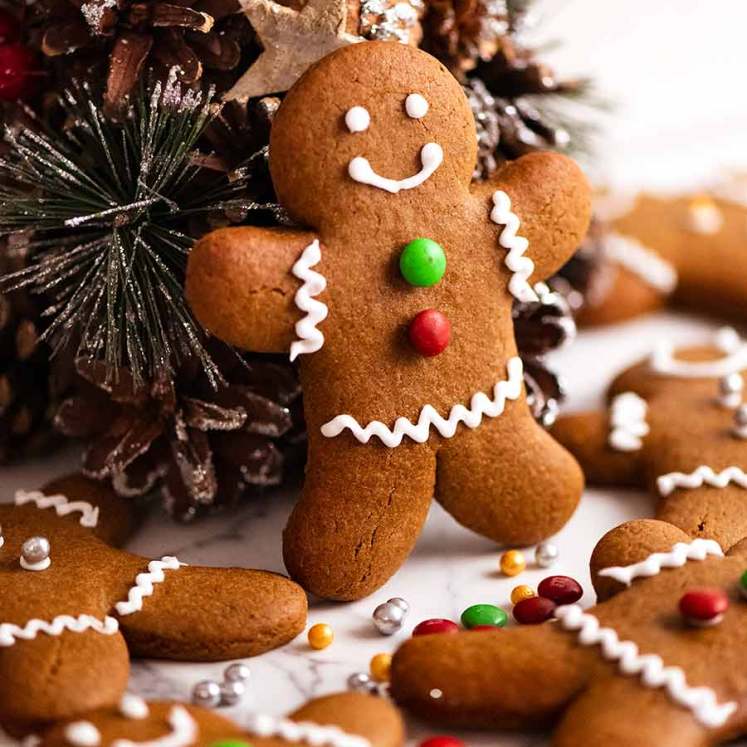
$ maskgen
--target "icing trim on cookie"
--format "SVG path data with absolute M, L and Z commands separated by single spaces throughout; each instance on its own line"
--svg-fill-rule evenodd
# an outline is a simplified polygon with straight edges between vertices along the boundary
M 328 308 L 326 304 L 313 298 L 326 290 L 326 278 L 318 272 L 311 269 L 321 261 L 321 252 L 319 240 L 315 240 L 306 247 L 300 257 L 292 267 L 292 274 L 303 282 L 302 286 L 298 289 L 294 297 L 295 304 L 306 315 L 295 324 L 295 330 L 299 339 L 292 342 L 290 349 L 290 360 L 294 361 L 299 355 L 313 353 L 322 348 L 325 339 L 323 333 L 316 326 L 328 317 Z
M 597 618 L 576 604 L 557 607 L 555 614 L 564 630 L 578 631 L 579 644 L 586 646 L 600 645 L 603 658 L 617 662 L 619 670 L 626 675 L 639 675 L 643 685 L 652 689 L 664 688 L 673 702 L 691 711 L 696 720 L 708 729 L 722 726 L 737 709 L 737 703 L 732 701 L 720 703 L 714 690 L 708 687 L 694 687 L 687 684 L 685 673 L 679 666 L 665 666 L 661 657 L 655 654 L 641 654 L 637 645 L 633 641 L 621 640 L 614 629 L 601 626 Z
M 101 742 L 101 735 L 97 727 L 89 721 L 78 721 L 67 724 L 64 730 L 64 735 L 67 742 L 78 747 L 97 747 Z
M 345 123 L 349 131 L 353 133 L 366 131 L 370 125 L 370 114 L 367 109 L 361 106 L 353 106 L 345 113 Z
M 513 274 L 509 282 L 509 291 L 517 299 L 524 302 L 536 302 L 539 298 L 527 280 L 534 270 L 534 262 L 525 255 L 529 245 L 528 239 L 517 234 L 520 227 L 520 219 L 511 209 L 511 199 L 506 192 L 499 190 L 492 194 L 493 207 L 490 213 L 491 222 L 504 226 L 499 238 L 499 242 L 502 247 L 508 250 L 504 263 Z
M 661 293 L 667 295 L 673 292 L 678 282 L 678 275 L 673 265 L 663 259 L 635 238 L 614 232 L 610 232 L 604 239 L 604 253 L 616 263 L 635 275 Z
M 118 708 L 121 715 L 126 718 L 133 720 L 142 720 L 148 717 L 150 710 L 146 701 L 142 698 L 132 693 L 125 693 L 120 700 Z
M 429 439 L 431 426 L 442 436 L 448 438 L 453 437 L 459 424 L 463 422 L 470 429 L 478 428 L 484 416 L 492 418 L 501 415 L 504 410 L 506 400 L 516 400 L 522 395 L 523 365 L 521 358 L 517 356 L 509 359 L 507 363 L 508 380 L 500 381 L 494 385 L 492 399 L 483 392 L 477 392 L 471 397 L 469 409 L 462 404 L 453 405 L 447 419 L 443 418 L 432 405 L 426 405 L 421 409 L 418 421 L 414 423 L 403 416 L 396 419 L 393 430 L 379 420 L 370 421 L 364 428 L 355 418 L 347 414 L 339 415 L 320 427 L 323 436 L 330 438 L 335 437 L 348 428 L 358 441 L 365 444 L 373 437 L 379 438 L 385 446 L 392 448 L 400 445 L 405 436 L 418 443 L 423 443 Z
M 673 346 L 669 342 L 660 343 L 650 357 L 649 362 L 651 368 L 655 373 L 683 378 L 720 378 L 747 368 L 747 346 L 733 329 L 727 327 L 721 329 L 715 334 L 714 345 L 726 354 L 722 358 L 706 361 L 683 361 L 675 358 Z
M 187 710 L 182 706 L 176 705 L 171 708 L 168 717 L 168 722 L 172 731 L 168 734 L 153 740 L 135 742 L 125 739 L 117 739 L 112 742 L 110 747 L 188 747 L 196 742 L 199 736 L 199 728 L 197 723 Z
M 697 538 L 688 543 L 684 542 L 677 542 L 669 552 L 657 552 L 653 553 L 643 560 L 627 566 L 615 566 L 602 569 L 598 572 L 599 576 L 608 577 L 628 586 L 637 578 L 642 577 L 646 578 L 658 575 L 664 569 L 683 567 L 690 560 L 704 561 L 708 556 L 723 557 L 723 552 L 717 541 L 710 539 Z
M 154 584 L 163 583 L 165 579 L 164 570 L 178 570 L 183 564 L 176 558 L 172 556 L 165 556 L 159 560 L 149 561 L 147 572 L 140 573 L 136 576 L 135 584 L 128 592 L 127 600 L 116 603 L 115 610 L 121 616 L 129 615 L 142 610 L 144 597 L 151 596 L 154 592 Z
M 648 434 L 650 429 L 646 421 L 648 407 L 646 401 L 634 392 L 626 392 L 616 396 L 611 402 L 610 411 L 610 432 L 608 440 L 610 447 L 618 451 L 628 452 L 640 450 L 642 446 L 642 438 Z
M 8 647 L 14 645 L 18 639 L 27 640 L 35 639 L 41 633 L 53 636 L 59 636 L 65 631 L 80 633 L 90 630 L 105 635 L 112 635 L 118 632 L 120 623 L 114 618 L 107 615 L 101 620 L 87 614 L 82 614 L 76 617 L 68 615 L 59 615 L 50 622 L 37 619 L 30 620 L 23 627 L 10 623 L 0 623 L 0 647 Z
M 659 493 L 663 496 L 667 496 L 678 488 L 695 489 L 706 485 L 717 488 L 725 488 L 732 482 L 742 488 L 747 488 L 747 474 L 740 468 L 736 466 L 730 466 L 717 473 L 710 466 L 702 465 L 690 473 L 674 472 L 659 476 L 656 482 Z
M 394 194 L 402 190 L 407 190 L 415 188 L 421 185 L 439 168 L 443 161 L 443 150 L 437 142 L 425 143 L 420 152 L 421 168 L 415 175 L 398 180 L 387 178 L 377 174 L 366 157 L 358 156 L 350 161 L 348 167 L 349 176 L 357 182 L 378 188 Z
M 371 747 L 371 743 L 363 737 L 344 732 L 338 727 L 331 725 L 327 726 L 308 722 L 298 722 L 285 718 L 278 718 L 265 714 L 253 714 L 246 728 L 256 736 L 263 738 L 277 737 L 289 742 L 303 742 L 314 747 Z
M 52 495 L 46 495 L 40 491 L 31 491 L 19 490 L 15 493 L 14 502 L 16 506 L 23 506 L 32 502 L 39 509 L 53 508 L 59 517 L 63 517 L 76 512 L 81 512 L 80 525 L 87 528 L 94 528 L 98 525 L 99 509 L 86 501 L 71 501 L 65 496 L 60 494 Z

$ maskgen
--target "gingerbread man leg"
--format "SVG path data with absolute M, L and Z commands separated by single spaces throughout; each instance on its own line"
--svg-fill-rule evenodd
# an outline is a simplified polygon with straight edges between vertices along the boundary
M 484 422 L 475 430 L 465 429 L 441 447 L 438 456 L 437 500 L 463 525 L 498 542 L 523 545 L 539 541 L 558 531 L 569 519 L 575 508 L 583 488 L 583 476 L 575 460 L 542 429 L 531 418 L 524 404 L 512 403 L 500 417 Z M 523 444 L 523 448 L 515 451 L 515 459 L 496 470 L 496 460 L 507 444 Z M 526 501 L 527 488 L 535 495 L 535 500 Z
M 428 444 L 403 443 L 398 449 L 390 449 L 378 444 L 360 445 L 351 438 L 344 448 L 340 439 L 326 440 L 311 436 L 308 463 L 302 498 L 295 507 L 284 533 L 284 557 L 289 574 L 307 590 L 328 599 L 347 600 L 362 598 L 381 586 L 402 564 L 414 546 L 428 512 L 435 482 L 435 456 Z

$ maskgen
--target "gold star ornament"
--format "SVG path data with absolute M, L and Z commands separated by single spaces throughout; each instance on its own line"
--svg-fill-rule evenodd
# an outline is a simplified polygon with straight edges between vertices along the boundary
M 361 37 L 346 32 L 347 0 L 311 0 L 299 11 L 284 6 L 272 0 L 241 0 L 243 10 L 257 34 L 263 47 L 262 53 L 225 96 L 225 100 L 236 100 L 244 102 L 249 98 L 287 91 L 313 63 L 338 48 L 362 41 Z

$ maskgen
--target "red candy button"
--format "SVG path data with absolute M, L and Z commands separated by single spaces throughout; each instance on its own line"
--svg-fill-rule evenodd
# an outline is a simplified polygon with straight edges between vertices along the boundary
M 419 747 L 466 747 L 465 743 L 461 740 L 452 736 L 439 735 L 439 736 L 430 737 L 420 743 Z
M 682 615 L 689 623 L 698 626 L 704 626 L 716 624 L 720 622 L 729 605 L 728 597 L 723 590 L 715 588 L 698 588 L 689 590 L 680 598 L 679 608 Z
M 451 620 L 436 618 L 422 621 L 413 629 L 412 635 L 415 636 L 446 633 L 455 633 L 459 631 L 459 626 Z
M 551 600 L 559 605 L 571 604 L 579 600 L 583 595 L 583 590 L 579 583 L 572 578 L 567 576 L 556 575 L 545 578 L 538 586 L 538 596 Z
M 418 314 L 410 323 L 408 332 L 411 343 L 416 350 L 425 357 L 433 357 L 443 352 L 448 345 L 450 339 L 451 325 L 447 317 L 436 309 L 426 309 Z
M 544 622 L 552 617 L 557 606 L 552 600 L 541 597 L 531 597 L 520 601 L 513 607 L 513 616 L 518 623 L 526 625 L 539 624 Z

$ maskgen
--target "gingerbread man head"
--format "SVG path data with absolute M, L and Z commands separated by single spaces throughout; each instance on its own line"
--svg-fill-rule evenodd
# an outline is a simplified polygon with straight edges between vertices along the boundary
M 13 733 L 24 734 L 47 722 L 76 715 L 92 708 L 117 704 L 127 685 L 130 655 L 181 660 L 217 660 L 255 655 L 287 642 L 304 629 L 307 597 L 297 585 L 280 576 L 260 571 L 191 567 L 170 556 L 151 561 L 114 548 L 109 543 L 124 540 L 134 524 L 127 504 L 121 501 L 108 488 L 77 475 L 54 482 L 43 491 L 17 492 L 14 504 L 0 507 L 0 726 Z
M 620 484 L 647 487 L 659 498 L 655 516 L 676 525 L 692 536 L 713 538 L 727 548 L 747 535 L 747 514 L 744 509 L 747 485 L 747 475 L 744 471 L 747 454 L 747 408 L 742 406 L 743 373 L 747 368 L 747 344 L 729 328 L 717 333 L 713 344 L 674 351 L 670 345 L 661 343 L 648 358 L 619 375 L 609 389 L 609 407 L 606 411 L 571 414 L 560 418 L 553 428 L 553 435 L 577 457 L 590 481 L 603 484 Z
M 196 316 L 214 335 L 245 349 L 286 352 L 299 361 L 309 439 L 309 457 L 304 494 L 285 531 L 285 560 L 292 575 L 322 597 L 352 599 L 372 592 L 397 569 L 414 545 L 433 495 L 463 524 L 500 542 L 531 543 L 557 531 L 572 513 L 581 490 L 581 476 L 572 459 L 532 422 L 522 387 L 522 365 L 513 339 L 512 300 L 534 298 L 533 286 L 562 264 L 585 231 L 589 216 L 589 190 L 583 175 L 571 160 L 556 154 L 531 155 L 505 166 L 492 181 L 470 190 L 469 179 L 475 156 L 475 128 L 463 91 L 446 69 L 427 54 L 403 45 L 371 42 L 340 49 L 311 68 L 290 91 L 273 124 L 269 164 L 278 193 L 293 217 L 313 230 L 226 229 L 209 234 L 191 251 L 186 292 Z
M 717 542 L 691 538 L 671 524 L 654 520 L 632 521 L 611 531 L 598 544 L 591 560 L 592 578 L 601 602 L 587 611 L 574 604 L 556 607 L 556 621 L 517 629 L 423 636 L 409 640 L 397 651 L 392 664 L 392 692 L 397 702 L 425 717 L 455 726 L 517 728 L 559 721 L 553 740 L 555 747 L 701 747 L 727 741 L 747 730 L 747 678 L 743 674 L 747 636 L 747 601 L 743 598 L 747 542 L 738 543 L 725 557 Z

